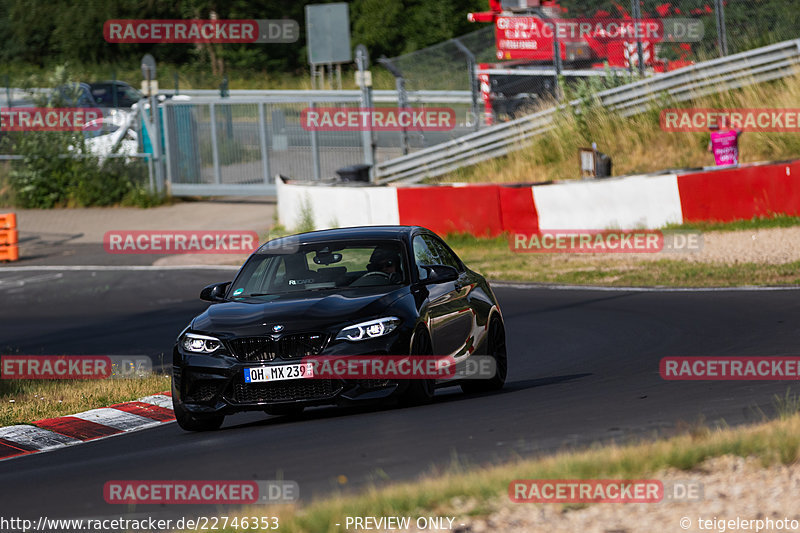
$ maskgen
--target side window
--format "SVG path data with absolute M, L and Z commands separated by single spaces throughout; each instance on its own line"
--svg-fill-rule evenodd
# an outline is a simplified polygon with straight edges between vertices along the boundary
M 433 265 L 439 263 L 439 259 L 434 250 L 429 247 L 427 242 L 422 238 L 424 237 L 418 235 L 413 240 L 414 260 L 418 270 L 420 279 L 423 280 L 427 278 L 427 271 L 420 266 L 422 265 Z
M 437 238 L 425 234 L 424 238 L 430 249 L 435 250 L 440 260 L 439 264 L 453 267 L 460 272 L 462 271 L 462 267 L 459 261 L 451 251 Z

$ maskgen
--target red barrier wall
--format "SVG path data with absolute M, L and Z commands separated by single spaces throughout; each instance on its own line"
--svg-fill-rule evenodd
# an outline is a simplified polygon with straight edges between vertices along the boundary
M 516 187 L 500 186 L 499 191 L 501 225 L 505 231 L 527 233 L 535 232 L 539 230 L 538 216 L 533 198 L 533 191 L 531 186 Z
M 401 225 L 420 225 L 440 234 L 466 232 L 478 236 L 495 236 L 503 232 L 499 192 L 498 185 L 476 185 L 472 186 L 463 186 L 397 187 L 399 220 Z
M 678 185 L 684 222 L 705 221 L 716 221 L 725 222 L 740 219 L 750 219 L 756 216 L 769 216 L 776 213 L 800 215 L 800 161 L 794 161 L 789 163 L 764 165 L 712 171 L 678 176 Z

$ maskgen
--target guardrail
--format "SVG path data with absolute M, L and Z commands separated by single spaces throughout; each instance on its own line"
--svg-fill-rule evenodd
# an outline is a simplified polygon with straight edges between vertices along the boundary
M 332 100 L 338 98 L 360 98 L 361 90 L 231 90 L 228 97 L 232 99 L 245 98 L 259 98 L 266 97 L 276 100 L 284 100 L 288 102 L 294 102 L 305 99 L 318 100 Z M 449 103 L 469 104 L 472 102 L 471 91 L 466 91 L 419 90 L 421 91 L 407 91 L 407 98 L 409 103 L 421 103 L 426 104 Z M 394 103 L 398 101 L 397 90 L 373 90 L 373 101 L 377 103 Z M 220 97 L 219 90 L 180 90 L 178 94 L 194 97 Z M 174 95 L 174 91 L 162 90 L 161 93 L 167 95 Z
M 295 102 L 299 100 L 330 100 L 341 97 L 358 99 L 361 94 L 360 90 L 229 90 L 229 98 L 234 101 L 244 98 L 268 98 L 290 102 Z M 471 92 L 467 90 L 461 91 L 421 90 L 407 92 L 408 102 L 412 104 L 443 104 L 447 103 L 466 104 L 471 104 L 472 100 Z M 10 88 L 9 93 L 13 102 L 29 100 L 32 93 L 48 93 L 53 89 L 39 88 L 28 89 Z M 374 90 L 373 95 L 373 101 L 377 103 L 394 103 L 398 101 L 397 90 Z M 179 90 L 178 94 L 193 97 L 212 97 L 219 98 L 220 90 L 190 89 L 188 90 Z M 4 107 L 8 106 L 6 91 L 0 91 L 0 102 Z M 174 96 L 175 90 L 161 89 L 160 94 Z
M 659 95 L 666 95 L 673 101 L 678 102 L 793 75 L 800 64 L 800 40 L 792 40 L 700 63 L 598 93 L 601 104 L 612 109 L 621 110 L 624 117 L 644 111 Z M 526 141 L 551 129 L 557 112 L 566 106 L 562 105 L 537 112 L 508 122 L 485 128 L 450 141 L 400 157 L 376 164 L 375 174 L 377 183 L 397 182 L 414 183 L 503 155 L 523 147 Z

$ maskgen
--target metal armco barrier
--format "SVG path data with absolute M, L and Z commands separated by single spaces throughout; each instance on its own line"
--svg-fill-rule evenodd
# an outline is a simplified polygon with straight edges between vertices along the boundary
M 603 106 L 620 111 L 624 117 L 644 111 L 663 95 L 673 102 L 687 101 L 710 94 L 723 92 L 749 85 L 791 76 L 798 72 L 800 64 L 800 40 L 791 40 L 704 62 L 598 93 L 597 97 Z M 434 177 L 524 148 L 527 141 L 552 129 L 554 119 L 563 106 L 543 110 L 517 119 L 480 130 L 441 144 L 420 150 L 411 154 L 379 163 L 375 169 L 376 182 L 381 183 L 397 182 L 414 183 L 430 177 Z M 578 100 L 571 105 L 579 105 Z
M 0 261 L 15 261 L 19 259 L 18 242 L 18 233 L 16 227 L 16 216 L 13 212 L 6 214 L 0 214 Z

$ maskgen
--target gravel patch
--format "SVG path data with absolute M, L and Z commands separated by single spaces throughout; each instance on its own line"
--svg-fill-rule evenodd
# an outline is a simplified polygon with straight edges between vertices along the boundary
M 761 531 L 796 531 L 789 522 L 784 528 L 778 527 L 778 520 L 800 520 L 796 497 L 800 492 L 800 465 L 776 465 L 764 469 L 759 459 L 724 456 L 707 460 L 691 472 L 670 470 L 648 477 L 662 481 L 666 488 L 674 483 L 685 487 L 688 482 L 702 484 L 702 498 L 698 501 L 664 501 L 657 503 L 614 503 L 592 504 L 582 508 L 568 510 L 559 504 L 513 503 L 507 499 L 497 500 L 489 504 L 493 509 L 488 516 L 474 517 L 457 517 L 453 524 L 460 524 L 455 530 L 460 533 L 507 533 L 530 532 L 565 533 L 636 533 L 648 531 L 689 532 L 756 531 L 756 523 L 744 524 L 744 520 L 773 519 L 775 527 L 762 527 Z M 719 522 L 738 519 L 740 524 L 748 527 L 733 527 Z M 462 504 L 467 508 L 474 506 L 472 502 Z M 716 518 L 717 522 L 699 522 Z

